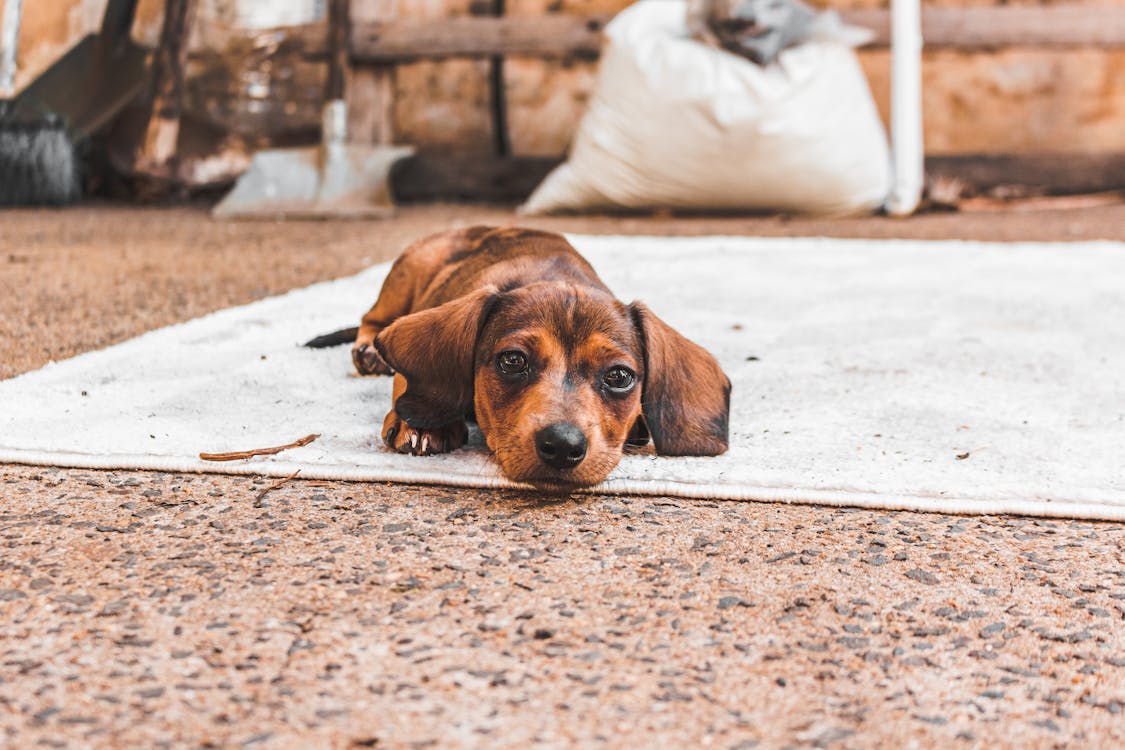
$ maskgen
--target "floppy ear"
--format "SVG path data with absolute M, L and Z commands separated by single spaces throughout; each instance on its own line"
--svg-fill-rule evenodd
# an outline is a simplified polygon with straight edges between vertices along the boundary
M 717 455 L 727 451 L 730 389 L 730 382 L 713 356 L 701 347 L 685 338 L 657 317 L 643 304 L 635 302 L 629 308 L 644 348 L 644 380 L 642 386 L 642 411 L 657 452 L 662 455 Z
M 395 412 L 411 427 L 422 429 L 438 428 L 464 416 L 473 406 L 474 356 L 478 335 L 489 312 L 499 296 L 498 288 L 489 286 L 439 306 L 410 314 L 398 319 L 379 334 L 375 341 L 375 348 L 388 364 L 407 381 L 406 389 L 394 403 Z

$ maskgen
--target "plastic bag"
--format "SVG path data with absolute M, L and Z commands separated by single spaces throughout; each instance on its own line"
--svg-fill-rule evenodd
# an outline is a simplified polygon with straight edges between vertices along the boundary
M 845 25 L 835 11 L 817 12 L 799 0 L 688 0 L 688 28 L 692 36 L 713 45 L 741 55 L 760 65 L 767 65 L 775 61 L 782 50 L 810 41 L 842 42 L 851 46 L 859 46 L 868 42 L 875 35 L 870 30 Z
M 847 213 L 871 210 L 881 205 L 889 190 L 890 163 L 886 137 L 865 78 L 852 49 L 841 43 L 811 42 L 781 52 L 777 62 L 765 67 L 689 38 L 685 1 L 651 0 L 627 8 L 606 28 L 607 40 L 591 102 L 574 139 L 568 161 L 550 173 L 521 209 L 526 215 L 592 209 L 782 210 L 790 212 Z

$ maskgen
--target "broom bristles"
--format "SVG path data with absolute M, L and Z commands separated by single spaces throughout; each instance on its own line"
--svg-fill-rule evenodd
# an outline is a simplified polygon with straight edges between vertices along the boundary
M 32 122 L 18 122 L 0 118 L 0 206 L 61 205 L 75 201 L 80 195 L 78 164 L 74 147 L 63 123 L 56 117 L 48 117 Z

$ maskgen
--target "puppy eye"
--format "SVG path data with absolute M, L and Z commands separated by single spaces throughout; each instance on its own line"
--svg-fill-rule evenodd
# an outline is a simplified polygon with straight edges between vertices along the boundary
M 636 382 L 636 374 L 631 370 L 622 366 L 616 366 L 607 371 L 603 377 L 603 382 L 611 391 L 624 392 L 630 390 Z
M 506 375 L 519 375 L 527 372 L 528 368 L 528 364 L 526 355 L 518 351 L 506 351 L 501 353 L 497 357 L 497 366 L 499 371 Z

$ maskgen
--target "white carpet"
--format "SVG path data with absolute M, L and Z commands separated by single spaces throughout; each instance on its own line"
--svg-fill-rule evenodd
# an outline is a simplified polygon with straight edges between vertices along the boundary
M 995 245 L 951 242 L 573 237 L 573 241 L 622 299 L 644 299 L 661 317 L 714 352 L 734 382 L 731 451 L 719 458 L 626 457 L 600 490 L 611 492 L 816 503 L 968 513 L 1008 513 L 1125 520 L 1125 243 Z M 0 461 L 92 468 L 131 468 L 287 475 L 299 469 L 302 477 L 437 483 L 477 487 L 506 486 L 479 442 L 446 457 L 410 457 L 385 452 L 376 434 L 389 403 L 391 379 L 353 377 L 348 347 L 314 351 L 296 346 L 316 334 L 353 324 L 374 299 L 387 266 L 150 333 L 124 344 L 55 364 L 0 384 Z M 201 462 L 197 454 L 280 445 L 316 431 L 323 437 L 306 447 L 230 465 Z

